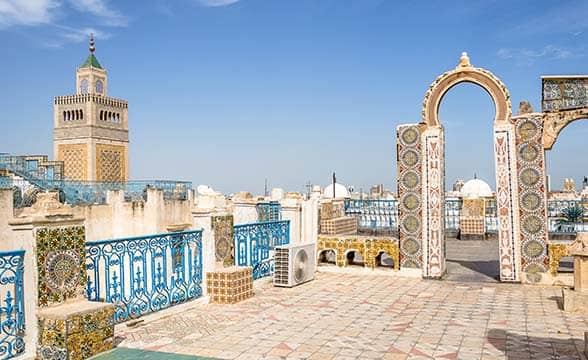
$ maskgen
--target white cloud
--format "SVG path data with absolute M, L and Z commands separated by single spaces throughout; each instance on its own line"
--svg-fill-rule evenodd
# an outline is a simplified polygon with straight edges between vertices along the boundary
M 502 48 L 498 50 L 497 55 L 499 58 L 507 60 L 515 60 L 520 65 L 531 65 L 538 59 L 542 58 L 550 60 L 563 60 L 575 57 L 583 56 L 583 52 L 579 50 L 573 51 L 552 45 L 548 45 L 540 49 L 536 50 L 525 48 Z
M 128 26 L 128 18 L 117 11 L 110 8 L 107 0 L 70 0 L 71 6 L 78 11 L 84 13 L 89 13 L 96 16 L 100 17 L 105 23 L 105 25 L 112 26 Z
M 112 34 L 93 28 L 86 28 L 80 29 L 65 27 L 61 26 L 60 28 L 64 31 L 59 35 L 63 38 L 71 41 L 72 42 L 81 42 L 88 41 L 91 33 L 95 37 L 93 38 L 100 40 L 105 40 L 110 38 Z
M 38 25 L 51 23 L 54 18 L 54 12 L 61 4 L 55 0 L 0 0 L 0 28 L 16 25 Z
M 212 7 L 218 7 L 227 6 L 236 3 L 241 0 L 199 0 L 199 4 L 200 2 L 203 6 Z

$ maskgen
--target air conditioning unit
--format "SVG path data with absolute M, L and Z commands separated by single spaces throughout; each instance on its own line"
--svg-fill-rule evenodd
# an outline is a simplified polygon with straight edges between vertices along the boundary
M 292 287 L 314 279 L 314 273 L 316 260 L 315 255 L 315 244 L 308 244 L 304 245 L 295 245 L 275 246 L 274 259 L 275 271 L 273 280 L 274 286 L 287 287 Z

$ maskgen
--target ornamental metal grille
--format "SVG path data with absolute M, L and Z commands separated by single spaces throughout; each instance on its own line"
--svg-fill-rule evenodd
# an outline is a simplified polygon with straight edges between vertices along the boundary
M 460 217 L 462 206 L 462 199 L 446 199 L 445 204 L 445 229 L 448 230 L 455 231 L 460 229 Z
M 276 201 L 275 202 L 271 201 L 273 202 L 259 203 L 256 206 L 258 217 L 258 222 L 278 221 L 281 220 L 281 208 L 280 203 Z
M 24 250 L 16 250 L 18 251 L 0 252 L 0 300 L 4 305 L 0 307 L 0 356 L 4 359 L 12 358 L 23 352 L 25 347 L 24 337 L 25 331 L 24 304 L 23 273 L 24 275 Z
M 22 201 L 14 203 L 16 207 L 26 207 L 34 203 L 36 192 L 43 190 L 57 190 L 61 193 L 60 197 L 64 202 L 74 205 L 105 204 L 108 190 L 121 190 L 124 194 L 125 201 L 136 201 L 147 200 L 147 189 L 154 189 L 163 190 L 164 200 L 187 200 L 189 191 L 193 187 L 191 182 L 159 180 L 130 181 L 122 182 L 99 182 L 66 180 L 56 180 L 46 177 L 47 172 L 42 172 L 34 166 L 35 162 L 26 161 L 25 157 L 0 154 L 0 169 L 14 174 L 20 178 L 12 184 L 20 189 Z
M 398 231 L 398 204 L 397 200 L 358 200 L 350 199 L 345 201 L 345 215 L 350 216 L 354 216 L 358 218 L 358 231 L 372 231 L 385 230 Z
M 253 278 L 256 279 L 273 274 L 274 269 L 273 256 L 273 250 L 275 246 L 285 245 L 290 243 L 290 220 L 285 220 L 281 221 L 261 222 L 247 224 L 235 225 L 233 234 L 236 264 L 238 266 L 253 266 Z
M 108 302 L 115 304 L 115 321 L 118 323 L 169 307 L 199 297 L 202 293 L 202 230 L 196 230 L 120 239 L 90 242 L 86 243 L 86 267 L 88 276 L 87 291 L 88 300 Z

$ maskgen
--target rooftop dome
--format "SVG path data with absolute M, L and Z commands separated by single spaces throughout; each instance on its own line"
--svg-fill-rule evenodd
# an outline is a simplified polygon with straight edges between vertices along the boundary
M 460 194 L 464 198 L 473 198 L 492 197 L 493 195 L 492 191 L 490 187 L 487 183 L 479 179 L 475 178 L 468 181 L 462 186 Z
M 335 183 L 335 198 L 344 198 L 349 197 L 349 194 L 345 186 L 339 183 Z M 332 198 L 333 196 L 333 184 L 329 184 L 331 185 L 326 186 L 323 191 L 323 195 L 326 197 Z

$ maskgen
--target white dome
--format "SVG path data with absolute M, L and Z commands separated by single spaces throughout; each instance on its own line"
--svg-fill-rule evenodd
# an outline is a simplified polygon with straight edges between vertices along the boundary
M 349 197 L 349 194 L 345 186 L 339 183 L 335 183 L 335 198 L 344 198 Z M 323 195 L 326 197 L 331 198 L 333 197 L 333 184 L 329 184 L 331 185 L 326 186 L 323 191 Z
M 492 197 L 493 195 L 492 190 L 488 184 L 482 180 L 478 179 L 471 179 L 465 183 L 461 189 L 460 193 L 463 198 L 471 198 Z

